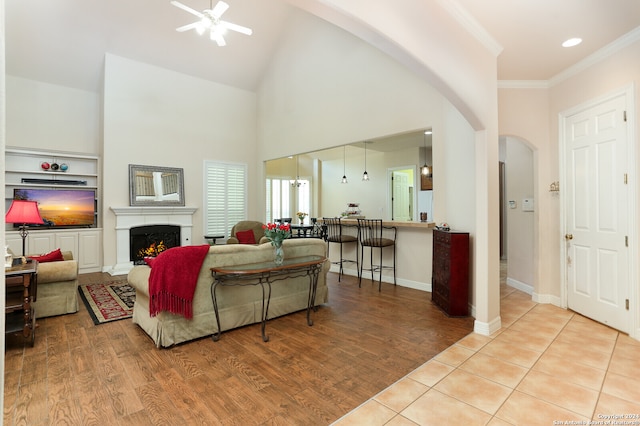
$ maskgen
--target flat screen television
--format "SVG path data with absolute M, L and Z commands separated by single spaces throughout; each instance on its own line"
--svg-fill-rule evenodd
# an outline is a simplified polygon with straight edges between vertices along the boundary
M 91 227 L 95 226 L 95 214 L 96 210 L 95 195 L 95 190 L 79 189 L 65 190 L 67 189 L 52 189 L 14 188 L 14 199 L 23 200 L 36 201 L 42 218 L 45 223 L 39 226 L 48 227 Z

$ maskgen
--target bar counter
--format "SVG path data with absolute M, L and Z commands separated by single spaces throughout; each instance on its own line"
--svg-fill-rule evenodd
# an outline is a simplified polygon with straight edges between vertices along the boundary
M 431 291 L 432 266 L 432 241 L 433 235 L 432 230 L 436 227 L 436 222 L 404 221 L 383 221 L 384 226 L 393 226 L 397 228 L 396 264 L 397 278 L 397 284 L 403 286 L 429 292 Z M 357 219 L 343 217 L 341 223 L 351 229 L 344 231 L 351 235 L 357 235 Z M 355 246 L 344 246 L 344 259 L 356 259 Z M 344 274 L 359 276 L 354 264 L 344 268 Z M 330 258 L 333 262 L 337 261 L 339 251 L 336 246 L 329 249 Z M 391 250 L 385 250 L 383 264 L 389 264 L 393 262 Z M 393 277 L 383 274 L 382 282 L 393 283 Z M 367 248 L 364 258 L 365 264 L 369 264 L 369 251 Z M 370 279 L 370 273 L 363 278 Z M 375 280 L 379 279 L 376 273 Z M 358 253 L 359 258 L 363 253 Z M 317 220 L 321 222 L 322 218 Z
M 435 228 L 435 222 L 406 221 L 383 221 L 383 226 L 394 226 L 399 229 L 403 228 L 407 228 L 426 229 Z M 342 223 L 346 225 L 357 225 L 357 219 L 346 218 L 342 218 Z M 321 221 L 321 219 L 318 220 Z

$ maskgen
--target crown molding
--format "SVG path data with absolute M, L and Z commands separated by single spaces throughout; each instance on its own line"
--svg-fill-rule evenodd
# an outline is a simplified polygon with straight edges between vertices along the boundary
M 610 56 L 616 53 L 634 43 L 640 41 L 640 26 L 639 26 L 607 45 L 580 61 L 552 77 L 549 81 L 549 87 L 554 86 L 604 60 Z
M 455 20 L 493 54 L 497 57 L 502 52 L 503 48 L 477 20 L 455 0 L 438 0 L 438 2 Z

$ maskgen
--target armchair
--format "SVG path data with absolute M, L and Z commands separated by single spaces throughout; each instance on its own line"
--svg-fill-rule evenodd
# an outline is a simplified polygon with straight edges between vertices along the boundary
M 231 230 L 231 234 L 227 241 L 227 244 L 238 244 L 242 243 L 247 244 L 261 244 L 269 241 L 267 239 L 264 235 L 263 223 L 258 221 L 239 221 Z M 246 239 L 246 235 L 245 231 L 249 231 L 250 229 L 253 233 L 254 241 L 253 243 Z M 238 237 L 237 233 L 241 233 Z

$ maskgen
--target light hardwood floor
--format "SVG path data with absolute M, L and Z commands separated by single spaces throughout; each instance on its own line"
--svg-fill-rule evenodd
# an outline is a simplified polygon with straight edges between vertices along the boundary
M 150 338 L 128 319 L 95 327 L 83 305 L 77 314 L 40 319 L 34 348 L 24 344 L 20 336 L 7 336 L 5 355 L 5 382 L 4 425 L 48 425 L 52 424 L 149 425 L 218 424 L 231 425 L 272 424 L 317 425 L 330 424 L 470 333 L 473 326 L 473 318 L 448 318 L 430 302 L 430 293 L 384 284 L 381 292 L 367 279 L 359 289 L 356 278 L 345 276 L 339 284 L 335 273 L 329 273 L 330 301 L 313 314 L 314 326 L 308 327 L 302 312 L 271 320 L 266 327 L 271 341 L 262 343 L 259 324 L 224 333 L 218 343 L 206 338 L 162 350 L 156 348 Z M 105 274 L 89 274 L 80 276 L 83 283 L 115 279 Z
M 621 424 L 640 425 L 640 388 L 637 381 L 640 376 L 640 342 L 573 312 L 550 305 L 533 303 L 529 295 L 506 286 L 503 278 L 501 286 L 501 309 L 502 329 L 488 337 L 472 333 L 337 421 L 334 426 L 365 425 L 369 426 L 432 425 L 488 425 Z

